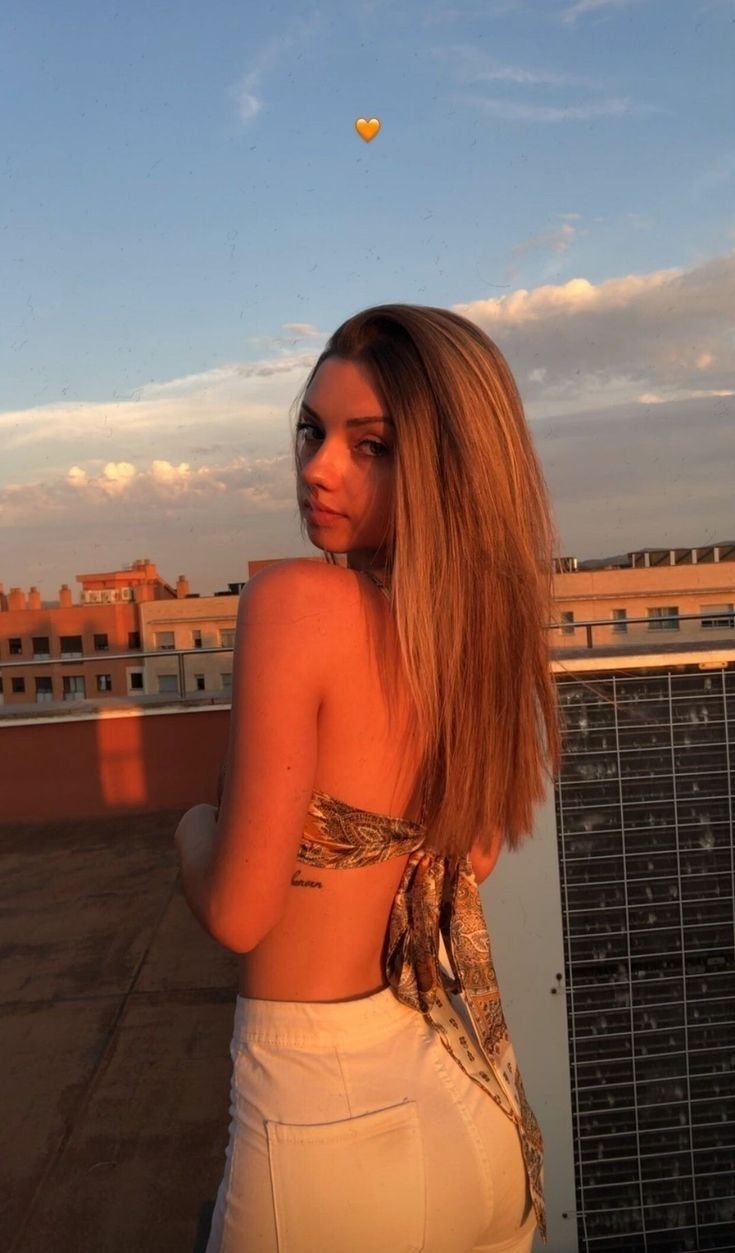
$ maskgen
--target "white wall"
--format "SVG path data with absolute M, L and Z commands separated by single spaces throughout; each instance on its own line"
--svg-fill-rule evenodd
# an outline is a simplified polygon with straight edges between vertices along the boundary
M 527 1098 L 541 1126 L 545 1148 L 545 1190 L 547 1213 L 548 1243 L 545 1247 L 537 1233 L 532 1253 L 578 1253 L 575 1201 L 567 1019 L 566 1015 L 561 902 L 553 792 L 549 786 L 545 803 L 536 808 L 534 835 L 515 854 L 504 849 L 494 869 L 480 889 L 504 1011 L 522 1075 Z M 442 941 L 439 958 L 449 967 Z

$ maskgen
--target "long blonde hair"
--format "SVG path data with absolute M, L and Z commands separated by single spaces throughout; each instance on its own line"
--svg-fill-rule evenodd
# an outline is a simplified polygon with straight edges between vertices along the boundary
M 513 850 L 533 831 L 533 805 L 546 797 L 545 774 L 551 781 L 561 765 L 556 684 L 550 666 L 548 625 L 553 613 L 553 556 L 559 549 L 547 488 L 512 372 L 496 344 L 475 324 L 445 308 L 386 303 L 350 316 L 332 335 L 293 404 L 296 410 L 322 363 L 332 355 L 364 366 L 395 425 L 395 486 L 390 524 L 392 602 L 401 657 L 425 753 L 422 770 L 427 847 L 445 856 L 464 858 L 477 838 L 487 853 L 500 837 Z M 324 553 L 327 562 L 338 564 L 333 553 Z

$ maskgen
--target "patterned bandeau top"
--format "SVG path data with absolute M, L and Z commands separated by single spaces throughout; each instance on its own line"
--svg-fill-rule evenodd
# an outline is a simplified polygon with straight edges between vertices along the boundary
M 536 1222 L 542 1239 L 547 1243 L 543 1182 L 543 1138 L 527 1099 L 505 1020 L 480 896 L 469 855 L 457 860 L 422 848 L 425 832 L 424 824 L 361 810 L 323 792 L 314 791 L 308 810 L 297 860 L 316 867 L 349 869 L 376 863 L 407 852 L 408 858 L 391 910 L 386 957 L 386 977 L 398 999 L 424 1015 L 456 1062 L 503 1110 L 518 1127 Z M 448 994 L 460 994 L 470 1014 L 476 1038 L 469 1038 Z M 440 932 L 452 970 L 449 974 L 439 960 Z

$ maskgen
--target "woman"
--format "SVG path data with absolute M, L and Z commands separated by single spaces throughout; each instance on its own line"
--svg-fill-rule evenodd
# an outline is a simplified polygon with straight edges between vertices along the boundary
M 529 1107 L 502 1012 L 477 886 L 491 871 L 504 844 L 513 850 L 532 829 L 532 809 L 559 763 L 559 733 L 546 630 L 552 614 L 553 527 L 543 478 L 511 371 L 495 344 L 472 322 L 441 308 L 393 304 L 358 312 L 334 333 L 303 387 L 295 438 L 296 492 L 310 539 L 326 558 L 276 562 L 249 581 L 238 607 L 229 747 L 219 809 L 195 805 L 177 828 L 184 891 L 196 916 L 218 941 L 241 955 L 234 1036 L 229 1142 L 207 1253 L 399 1253 L 529 1253 L 536 1227 L 545 1241 L 541 1133 Z

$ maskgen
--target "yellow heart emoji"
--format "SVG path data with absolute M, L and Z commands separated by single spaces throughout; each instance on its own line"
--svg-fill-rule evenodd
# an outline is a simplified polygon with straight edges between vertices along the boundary
M 355 122 L 355 128 L 360 135 L 366 142 L 370 142 L 375 135 L 377 134 L 381 127 L 380 121 L 376 118 L 367 119 L 360 117 Z

